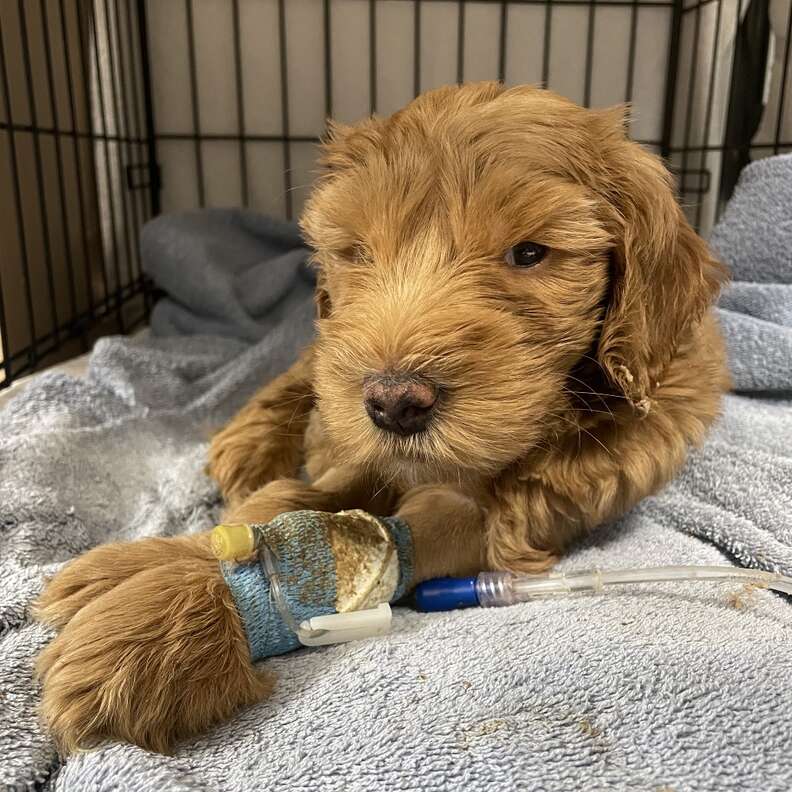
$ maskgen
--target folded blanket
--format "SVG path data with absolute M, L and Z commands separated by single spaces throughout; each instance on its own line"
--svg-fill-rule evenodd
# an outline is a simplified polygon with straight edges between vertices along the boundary
M 229 336 L 251 342 L 260 341 L 272 328 L 289 321 L 292 312 L 312 294 L 315 279 L 306 264 L 309 251 L 303 244 L 296 225 L 242 210 L 212 209 L 158 217 L 146 224 L 141 235 L 141 255 L 143 269 L 167 295 L 155 304 L 150 322 L 153 333 L 164 336 L 194 334 Z
M 0 462 L 0 781 L 22 788 L 77 790 L 558 789 L 789 790 L 792 786 L 788 717 L 792 707 L 792 608 L 786 599 L 766 592 L 710 585 L 634 587 L 612 594 L 431 615 L 397 609 L 391 636 L 332 647 L 304 650 L 265 662 L 280 678 L 273 696 L 206 735 L 183 744 L 168 758 L 116 743 L 60 761 L 35 716 L 36 692 L 31 680 L 32 660 L 51 634 L 28 619 L 27 608 L 48 572 L 99 542 L 207 529 L 216 521 L 218 492 L 203 473 L 208 433 L 232 414 L 259 383 L 282 371 L 311 334 L 311 299 L 275 225 L 270 236 L 247 215 L 201 213 L 157 220 L 147 231 L 148 270 L 161 286 L 169 285 L 183 321 L 165 320 L 156 328 L 192 332 L 207 319 L 224 324 L 224 336 L 105 338 L 97 344 L 84 382 L 53 373 L 41 377 L 3 411 Z M 780 221 L 761 228 L 751 214 L 774 205 L 779 172 L 792 180 L 792 157 L 756 163 L 746 173 L 723 223 L 741 225 L 738 233 L 719 228 L 713 238 L 728 263 L 738 256 L 740 281 L 725 296 L 721 315 L 740 394 L 728 395 L 720 423 L 673 484 L 619 521 L 596 532 L 563 562 L 564 567 L 731 562 L 792 573 L 792 355 L 789 351 L 792 231 Z M 271 290 L 271 306 L 295 299 L 277 322 L 258 310 L 268 299 L 263 291 L 246 303 L 240 279 L 255 265 Z M 188 291 L 186 274 L 198 260 L 224 284 L 215 295 Z M 200 254 L 164 253 L 189 249 L 204 228 Z M 757 226 L 764 238 L 761 246 L 747 242 Z M 230 304 L 240 309 L 231 321 L 223 312 Z M 261 334 L 251 346 L 253 322 Z
M 734 194 L 710 240 L 713 247 L 730 266 L 734 281 L 722 296 L 720 303 L 721 320 L 730 348 L 730 364 L 736 391 L 765 391 L 792 395 L 788 381 L 788 374 L 792 359 L 792 153 L 758 161 L 744 170 Z
M 792 153 L 759 160 L 744 169 L 734 193 L 710 239 L 712 246 L 730 266 L 735 281 L 792 284 L 792 210 Z

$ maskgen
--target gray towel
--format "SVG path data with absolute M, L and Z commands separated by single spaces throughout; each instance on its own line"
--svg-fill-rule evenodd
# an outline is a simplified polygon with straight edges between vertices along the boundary
M 207 432 L 229 417 L 258 384 L 284 368 L 311 335 L 311 300 L 306 294 L 252 346 L 235 337 L 111 338 L 97 344 L 85 382 L 50 373 L 41 377 L 5 409 L 0 440 L 0 780 L 21 787 L 73 790 L 457 790 L 789 790 L 792 786 L 789 714 L 792 710 L 792 606 L 781 596 L 726 585 L 634 587 L 614 594 L 535 602 L 510 608 L 425 615 L 398 608 L 391 636 L 346 645 L 304 650 L 265 662 L 280 678 L 273 697 L 165 757 L 116 743 L 73 756 L 62 765 L 35 717 L 36 692 L 30 678 L 33 658 L 51 634 L 28 619 L 27 605 L 40 589 L 43 574 L 102 541 L 208 529 L 217 516 L 218 494 L 203 474 Z M 762 282 L 762 289 L 738 284 L 725 296 L 722 317 L 741 394 L 727 396 L 723 420 L 673 484 L 615 524 L 597 531 L 564 561 L 562 567 L 617 567 L 671 563 L 734 563 L 792 573 L 792 357 L 788 349 L 792 233 L 771 248 L 784 261 L 755 260 L 720 227 L 716 235 L 725 260 L 740 255 L 740 278 Z M 737 241 L 756 223 L 750 213 L 779 199 L 776 165 L 749 167 L 740 189 L 742 212 L 728 211 L 725 222 L 742 226 Z M 181 248 L 204 214 L 159 219 L 147 234 L 173 234 L 171 250 Z M 280 301 L 304 282 L 282 255 L 271 254 L 269 276 Z M 178 298 L 192 329 L 211 314 L 197 274 L 189 280 L 196 288 Z M 219 268 L 234 263 L 210 253 L 229 250 L 223 231 L 205 241 L 205 263 Z M 185 277 L 202 264 L 199 257 L 178 264 Z M 788 178 L 792 178 L 789 159 L 778 159 Z
M 237 338 L 251 342 L 259 341 L 276 325 L 288 322 L 293 311 L 313 291 L 314 279 L 306 264 L 309 251 L 303 244 L 297 226 L 244 210 L 213 209 L 161 216 L 147 223 L 141 235 L 141 253 L 143 270 L 167 296 L 156 303 L 149 323 L 155 335 L 212 334 Z
M 792 284 L 792 246 L 792 153 L 759 160 L 745 168 L 733 195 L 710 239 L 712 246 L 730 266 L 736 281 Z
M 715 250 L 730 266 L 734 280 L 720 300 L 721 318 L 731 351 L 730 363 L 736 391 L 790 391 L 787 376 L 792 358 L 792 153 L 758 161 L 746 168 L 720 222 L 713 231 L 710 242 Z

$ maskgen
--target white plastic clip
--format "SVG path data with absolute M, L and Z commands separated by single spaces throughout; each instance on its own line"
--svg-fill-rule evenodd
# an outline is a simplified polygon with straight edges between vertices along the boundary
M 311 618 L 300 623 L 297 636 L 302 645 L 313 646 L 347 642 L 386 634 L 390 632 L 392 615 L 389 604 L 383 602 L 377 608 L 325 615 Z

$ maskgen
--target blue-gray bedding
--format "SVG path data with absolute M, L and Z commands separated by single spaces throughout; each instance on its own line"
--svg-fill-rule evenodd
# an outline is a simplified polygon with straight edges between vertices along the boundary
M 314 277 L 307 264 L 308 250 L 303 243 L 296 225 L 275 220 L 250 211 L 234 210 L 211 210 L 161 216 L 145 225 L 141 238 L 141 252 L 144 269 L 167 295 L 154 306 L 150 323 L 153 334 L 162 336 L 203 334 L 224 336 L 250 342 L 259 342 L 276 326 L 289 324 L 293 311 L 312 299 Z
M 215 211 L 162 218 L 148 225 L 143 242 L 146 270 L 172 297 L 154 313 L 153 328 L 181 335 L 102 339 L 97 345 L 84 381 L 53 373 L 41 376 L 3 410 L 0 462 L 0 781 L 23 788 L 66 790 L 238 790 L 484 789 L 789 790 L 792 786 L 789 714 L 792 709 L 792 602 L 764 591 L 746 592 L 730 587 L 643 587 L 614 594 L 432 615 L 397 609 L 391 636 L 296 653 L 265 661 L 280 677 L 273 697 L 166 757 L 116 743 L 60 761 L 36 718 L 31 663 L 51 633 L 30 621 L 27 608 L 48 572 L 102 541 L 207 529 L 218 514 L 218 493 L 202 472 L 208 433 L 231 415 L 258 384 L 284 369 L 311 335 L 310 281 L 295 231 L 245 213 Z M 792 573 L 792 181 L 792 156 L 764 160 L 749 167 L 712 241 L 738 278 L 723 296 L 720 310 L 738 393 L 727 396 L 722 420 L 674 483 L 616 523 L 597 532 L 564 561 L 565 567 L 687 563 L 735 563 Z

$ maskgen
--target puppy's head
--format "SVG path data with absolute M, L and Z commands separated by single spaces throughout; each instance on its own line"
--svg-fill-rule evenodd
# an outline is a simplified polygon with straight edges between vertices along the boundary
M 608 386 L 643 409 L 652 383 L 689 325 L 698 320 L 717 289 L 721 271 L 686 222 L 673 197 L 668 174 L 658 160 L 624 137 L 622 111 L 588 111 L 547 91 L 524 87 L 507 90 L 497 83 L 480 83 L 428 92 L 388 119 L 372 118 L 352 127 L 335 126 L 324 148 L 325 173 L 306 206 L 301 225 L 317 253 L 319 313 L 315 384 L 322 424 L 345 460 L 389 473 L 424 471 L 434 479 L 458 479 L 466 470 L 491 475 L 529 451 L 568 422 L 570 379 L 584 360 L 597 365 Z

